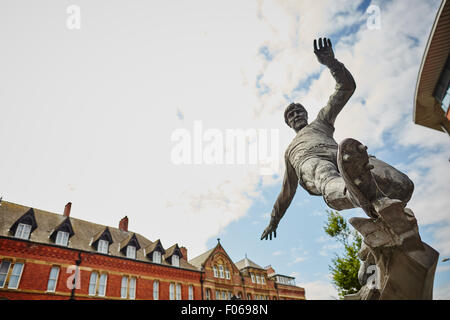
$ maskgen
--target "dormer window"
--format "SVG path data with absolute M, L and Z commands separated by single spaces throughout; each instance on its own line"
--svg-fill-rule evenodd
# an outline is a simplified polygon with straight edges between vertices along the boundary
M 16 229 L 15 236 L 17 238 L 28 240 L 31 232 L 31 225 L 22 223 L 19 223 Z
M 57 234 L 55 243 L 58 245 L 65 246 L 69 245 L 68 244 L 69 237 L 69 233 L 67 232 L 62 231 L 58 231 Z
M 157 251 L 154 251 L 152 257 L 152 261 L 155 263 L 159 263 L 160 265 L 161 261 L 161 252 Z
M 128 245 L 127 248 L 126 254 L 127 258 L 136 259 L 136 247 L 134 246 Z
M 178 267 L 180 266 L 179 261 L 179 256 L 175 254 L 173 255 L 172 256 L 172 266 Z
M 98 243 L 97 248 L 97 252 L 106 254 L 108 253 L 109 243 L 107 240 L 99 240 Z

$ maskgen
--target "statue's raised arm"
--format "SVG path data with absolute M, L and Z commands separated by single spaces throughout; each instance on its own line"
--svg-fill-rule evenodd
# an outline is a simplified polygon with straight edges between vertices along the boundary
M 344 65 L 335 58 L 332 46 L 330 39 L 324 38 L 318 38 L 318 45 L 315 39 L 313 44 L 314 48 L 314 52 L 319 62 L 329 68 L 332 75 L 336 81 L 336 85 L 335 92 L 330 97 L 327 104 L 320 112 L 318 116 L 319 117 L 328 122 L 333 126 L 337 116 L 352 95 L 356 88 L 355 82 L 351 74 Z

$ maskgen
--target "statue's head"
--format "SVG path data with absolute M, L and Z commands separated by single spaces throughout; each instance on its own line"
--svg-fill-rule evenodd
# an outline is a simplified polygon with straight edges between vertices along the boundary
M 286 109 L 284 113 L 284 116 L 286 124 L 297 132 L 301 130 L 303 128 L 308 124 L 308 114 L 306 110 L 301 104 L 297 103 L 291 103 Z

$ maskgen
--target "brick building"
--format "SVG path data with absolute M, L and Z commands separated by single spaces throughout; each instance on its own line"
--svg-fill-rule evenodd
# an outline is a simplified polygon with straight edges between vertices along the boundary
M 166 250 L 160 240 L 151 241 L 141 235 L 128 230 L 128 218 L 124 217 L 119 223 L 118 228 L 100 225 L 74 218 L 70 216 L 71 203 L 67 203 L 63 214 L 57 214 L 8 202 L 2 201 L 0 205 L 0 299 L 113 299 L 178 300 L 229 299 L 234 295 L 246 299 L 270 299 L 297 298 L 304 299 L 304 290 L 298 287 L 279 283 L 268 275 L 267 271 L 247 259 L 234 264 L 220 244 L 197 258 L 187 261 L 187 249 L 174 244 Z M 259 280 L 265 283 L 258 283 L 251 273 L 260 275 Z

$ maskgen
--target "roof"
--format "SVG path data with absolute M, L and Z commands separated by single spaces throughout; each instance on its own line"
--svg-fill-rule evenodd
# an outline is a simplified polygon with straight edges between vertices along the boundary
M 450 122 L 446 117 L 444 110 L 441 108 L 440 103 L 434 96 L 434 91 L 439 80 L 440 76 L 450 52 L 450 1 L 443 0 L 439 9 L 426 46 L 419 72 L 415 93 L 413 119 L 414 123 L 421 125 L 440 131 L 444 131 L 442 126 L 450 133 Z
M 215 247 L 198 256 L 190 260 L 189 261 L 190 264 L 198 268 L 198 269 L 202 269 L 201 268 L 206 261 L 214 250 L 215 250 Z
M 246 257 L 245 258 L 235 263 L 236 267 L 240 270 L 247 268 L 253 268 L 257 269 L 266 270 L 260 266 Z
M 120 250 L 123 243 L 130 239 L 134 234 L 141 247 L 136 253 L 136 259 L 133 260 L 152 263 L 144 254 L 143 248 L 149 247 L 153 242 L 139 234 L 128 231 L 124 231 L 117 228 L 101 225 L 71 217 L 70 221 L 73 228 L 74 234 L 70 239 L 67 248 L 91 252 L 97 252 L 91 245 L 93 241 L 97 238 L 108 228 L 113 241 L 109 247 L 109 256 L 124 258 L 128 259 Z M 37 225 L 37 227 L 30 235 L 29 241 L 44 244 L 55 245 L 49 236 L 66 218 L 64 215 L 33 208 Z M 0 205 L 0 236 L 14 238 L 9 229 L 15 222 L 19 218 L 31 208 L 6 201 L 2 201 Z M 198 271 L 198 269 L 184 260 L 180 259 L 180 268 Z M 164 259 L 160 264 L 170 266 Z M 177 245 L 171 246 L 175 248 Z

